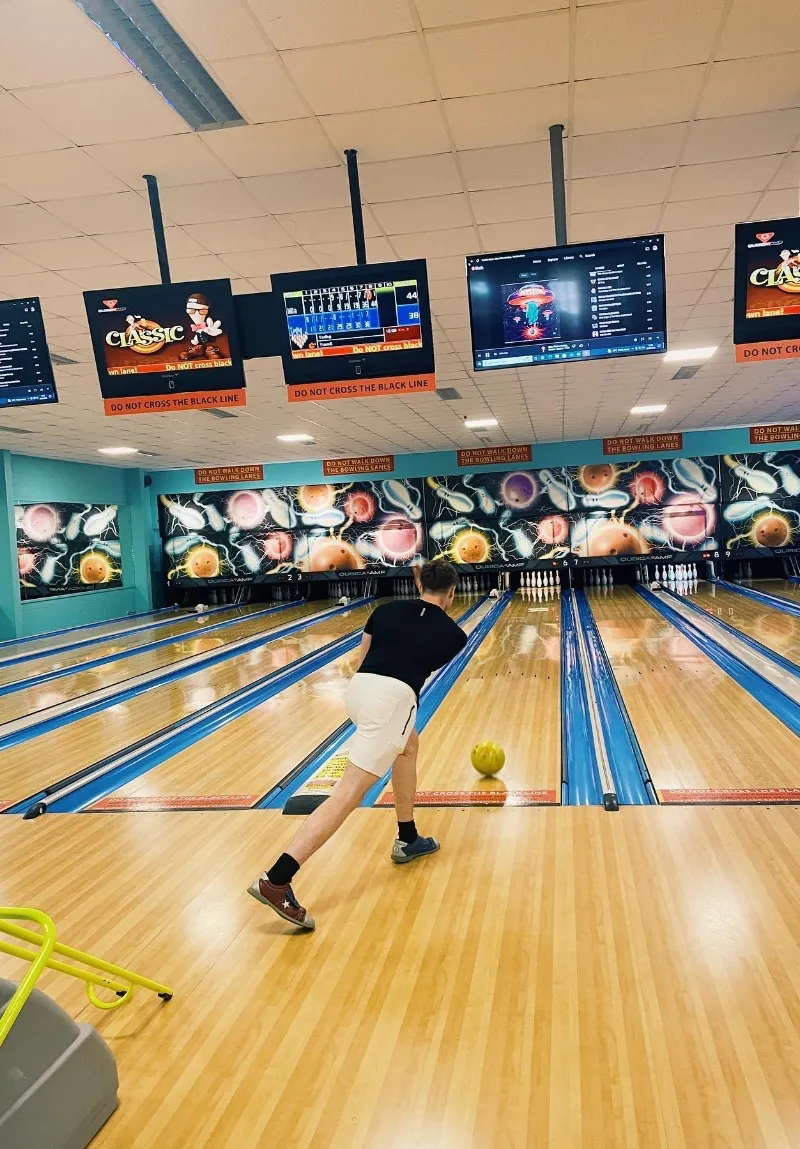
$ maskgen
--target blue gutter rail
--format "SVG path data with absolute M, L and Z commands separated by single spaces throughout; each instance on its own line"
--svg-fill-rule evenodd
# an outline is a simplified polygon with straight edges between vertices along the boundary
M 347 719 L 303 760 L 260 798 L 253 809 L 281 808 L 284 799 L 288 798 L 308 780 L 323 764 L 333 754 L 352 736 L 356 727 Z M 477 611 L 486 600 L 482 599 L 472 605 L 458 617 L 458 623 L 462 624 Z M 422 696 L 426 695 L 433 685 L 435 679 L 423 689 Z
M 571 805 L 603 805 L 603 794 L 590 717 L 587 688 L 582 669 L 577 634 L 578 623 L 574 603 L 573 592 L 564 590 L 561 597 L 561 721 L 562 743 L 562 804 Z
M 460 653 L 435 677 L 429 688 L 420 699 L 417 721 L 417 729 L 420 734 L 432 718 L 446 696 L 493 627 L 512 600 L 513 595 L 507 591 L 478 623 L 468 638 L 467 643 Z M 391 774 L 390 769 L 367 793 L 362 801 L 362 806 L 367 807 L 373 806 L 387 784 Z
M 280 628 L 266 632 L 244 641 L 240 645 L 230 644 L 204 657 L 191 667 L 182 666 L 172 667 L 142 683 L 123 688 L 112 695 L 77 707 L 58 715 L 46 717 L 46 709 L 41 712 L 45 717 L 30 726 L 0 736 L 0 751 L 17 745 L 83 718 L 99 712 L 112 705 L 127 701 L 158 687 L 198 671 L 205 670 L 220 663 L 287 637 L 303 629 L 366 605 L 370 599 L 358 599 L 349 604 L 316 615 L 308 616 Z
M 55 629 L 34 634 L 0 641 L 0 649 L 45 639 L 80 630 L 89 630 L 116 622 L 128 622 L 133 619 L 178 612 L 179 608 L 174 605 L 168 607 L 120 616 L 91 623 L 77 624 L 73 626 Z M 153 625 L 161 625 L 171 620 L 163 620 Z M 47 653 L 50 651 L 46 648 L 42 653 Z M 99 641 L 108 637 L 104 635 Z
M 189 631 L 186 633 L 162 638 L 128 649 L 104 654 L 81 663 L 59 668 L 5 684 L 0 686 L 0 697 L 56 680 L 60 678 L 102 666 L 131 657 L 181 643 L 231 626 L 248 622 L 252 619 L 265 618 L 300 604 L 289 602 L 260 611 L 253 612 L 246 616 L 217 623 L 196 632 Z
M 173 724 L 167 737 L 158 732 L 144 740 L 140 750 L 133 754 L 124 750 L 110 757 L 109 768 L 63 797 L 55 796 L 45 807 L 52 813 L 74 813 L 83 810 L 177 754 L 190 747 L 335 659 L 353 650 L 360 642 L 362 630 L 358 629 L 298 659 L 288 666 L 269 673 L 248 686 Z M 46 795 L 35 795 L 8 808 L 7 813 L 30 813 L 30 809 L 43 801 Z M 95 773 L 103 767 L 102 761 L 86 768 L 85 774 Z M 125 758 L 116 767 L 110 763 Z
M 620 801 L 632 805 L 657 804 L 657 796 L 617 683 L 595 619 L 585 594 L 581 589 L 576 594 L 578 620 L 583 630 L 590 665 L 592 681 L 605 744 Z
M 758 641 L 709 611 L 705 610 L 695 602 L 677 595 L 672 591 L 662 587 L 662 591 L 685 606 L 700 617 L 709 619 L 719 627 L 751 649 L 757 654 L 776 665 L 796 678 L 800 678 L 800 666 L 779 653 L 765 646 Z
M 721 645 L 716 642 L 664 601 L 642 586 L 638 586 L 634 590 L 678 630 L 714 661 L 722 669 L 794 733 L 800 736 L 800 706 L 766 679 Z
M 0 661 L 0 669 L 68 652 L 104 642 L 108 642 L 153 628 L 164 626 L 184 619 L 188 622 L 194 616 L 188 614 L 174 618 L 166 618 L 152 624 L 141 624 L 110 633 L 78 640 L 74 642 L 16 655 Z M 229 606 L 217 608 L 194 617 L 205 618 L 210 614 L 225 610 L 236 609 Z M 252 617 L 264 613 L 259 611 L 243 617 Z M 214 625 L 219 626 L 227 625 L 227 622 Z M 176 641 L 179 636 L 173 636 L 172 641 Z M 241 621 L 241 617 L 230 621 Z M 81 627 L 74 629 L 85 629 Z
M 720 580 L 717 584 L 725 589 L 753 600 L 763 605 L 767 605 L 777 608 L 784 613 L 800 617 L 800 604 L 765 592 L 726 581 Z

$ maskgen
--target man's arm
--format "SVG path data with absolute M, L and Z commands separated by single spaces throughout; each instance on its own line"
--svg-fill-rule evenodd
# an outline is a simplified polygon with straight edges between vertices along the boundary
M 357 654 L 357 664 L 355 668 L 354 673 L 358 671 L 364 660 L 370 648 L 371 642 L 371 634 L 363 632 L 361 642 Z

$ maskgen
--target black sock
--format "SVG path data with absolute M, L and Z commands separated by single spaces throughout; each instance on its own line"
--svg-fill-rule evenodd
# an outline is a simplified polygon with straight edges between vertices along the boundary
M 406 822 L 398 822 L 398 837 L 400 841 L 407 845 L 413 844 L 419 836 L 415 824 L 414 819 Z
M 271 869 L 266 873 L 267 879 L 272 885 L 281 886 L 290 884 L 300 867 L 300 864 L 289 854 L 283 853 Z

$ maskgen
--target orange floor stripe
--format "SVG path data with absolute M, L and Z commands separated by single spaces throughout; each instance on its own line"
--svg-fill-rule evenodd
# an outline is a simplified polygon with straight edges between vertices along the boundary
M 741 788 L 739 789 L 692 789 L 658 790 L 663 804 L 737 804 L 800 803 L 800 788 Z
M 221 795 L 135 796 L 130 797 L 110 796 L 100 800 L 88 808 L 92 811 L 144 812 L 166 810 L 249 809 L 261 798 L 261 794 L 230 794 Z
M 556 804 L 557 800 L 556 790 L 519 790 L 515 791 L 495 790 L 476 791 L 426 791 L 418 792 L 415 797 L 415 806 L 437 806 L 500 807 L 546 805 Z M 391 793 L 384 793 L 374 805 L 382 807 L 394 806 Z

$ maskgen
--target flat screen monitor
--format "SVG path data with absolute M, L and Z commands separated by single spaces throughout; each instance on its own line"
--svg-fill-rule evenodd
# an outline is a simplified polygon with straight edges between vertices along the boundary
M 23 298 L 0 301 L 0 407 L 26 405 L 58 402 L 55 380 L 46 339 L 39 298 Z
M 229 280 L 210 280 L 85 292 L 84 297 L 100 385 L 107 414 L 126 414 L 245 405 L 245 380 Z
M 737 361 L 778 357 L 779 344 L 785 341 L 800 343 L 800 218 L 785 219 L 739 224 L 735 230 L 734 313 L 733 341 L 736 346 L 751 345 L 750 354 L 737 352 Z M 800 355 L 800 346 L 794 349 L 791 358 Z
M 361 265 L 275 275 L 271 277 L 281 336 L 281 350 L 286 384 L 330 383 L 434 375 L 434 358 L 426 264 L 424 259 L 398 262 Z
M 663 235 L 467 257 L 466 261 L 474 364 L 476 370 L 515 368 L 567 360 L 604 358 L 665 352 L 666 348 L 666 307 Z

